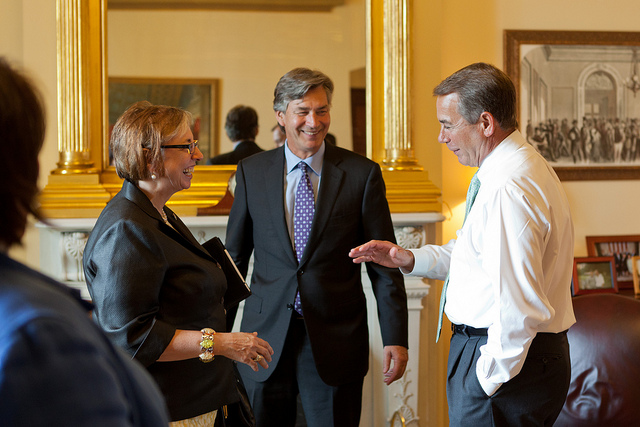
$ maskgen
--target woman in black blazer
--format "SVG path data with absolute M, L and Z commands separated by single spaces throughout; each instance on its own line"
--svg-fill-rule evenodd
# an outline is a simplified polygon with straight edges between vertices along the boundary
M 245 363 L 257 371 L 259 365 L 267 369 L 273 351 L 267 342 L 257 337 L 257 333 L 215 333 L 227 330 L 223 298 L 228 284 L 219 263 L 196 240 L 185 225 L 165 204 L 173 194 L 190 186 L 195 163 L 203 158 L 189 126 L 191 114 L 175 107 L 156 106 L 144 101 L 132 105 L 117 121 L 112 132 L 111 147 L 118 175 L 125 180 L 121 190 L 107 205 L 99 217 L 86 245 L 83 262 L 88 287 L 95 306 L 93 317 L 112 340 L 145 366 L 158 383 L 164 395 L 173 422 L 199 417 L 206 425 L 212 424 L 218 408 L 238 400 L 232 360 Z

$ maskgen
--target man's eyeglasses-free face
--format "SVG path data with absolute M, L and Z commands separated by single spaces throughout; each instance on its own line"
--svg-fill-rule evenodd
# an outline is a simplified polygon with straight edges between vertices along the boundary
M 194 140 L 192 143 L 188 144 L 168 145 L 162 145 L 161 148 L 166 149 L 166 148 L 175 149 L 187 149 L 189 153 L 189 154 L 193 154 L 195 150 L 198 146 L 198 140 Z

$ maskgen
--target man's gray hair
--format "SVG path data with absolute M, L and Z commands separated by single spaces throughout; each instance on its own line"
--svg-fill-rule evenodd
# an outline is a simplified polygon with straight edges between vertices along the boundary
M 486 111 L 492 114 L 503 130 L 512 130 L 517 128 L 516 90 L 512 81 L 504 72 L 492 65 L 484 63 L 475 63 L 461 69 L 442 81 L 433 91 L 433 96 L 445 96 L 456 92 L 459 96 L 458 113 L 468 122 L 472 124 L 477 123 L 482 113 Z
M 285 113 L 289 103 L 294 100 L 302 99 L 308 91 L 317 87 L 323 87 L 326 93 L 328 104 L 331 105 L 332 95 L 334 89 L 334 85 L 331 79 L 326 75 L 319 71 L 306 68 L 295 68 L 282 76 L 275 88 L 273 106 L 274 111 L 279 111 Z

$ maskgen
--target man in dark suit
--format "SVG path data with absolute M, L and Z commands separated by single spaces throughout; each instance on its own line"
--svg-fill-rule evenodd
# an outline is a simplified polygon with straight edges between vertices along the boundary
M 207 161 L 208 165 L 236 164 L 242 159 L 249 156 L 264 151 L 254 142 L 259 130 L 257 112 L 251 107 L 243 105 L 237 105 L 228 112 L 225 123 L 225 130 L 227 135 L 234 145 L 233 151 L 217 155 Z
M 235 198 L 229 219 L 226 239 L 227 247 L 242 273 L 246 275 L 252 253 L 254 258 L 251 286 L 253 295 L 245 302 L 241 331 L 256 331 L 272 345 L 275 353 L 269 369 L 254 373 L 239 367 L 260 427 L 269 426 L 285 427 L 294 425 L 296 416 L 296 397 L 300 395 L 307 423 L 309 427 L 359 426 L 363 380 L 368 370 L 368 334 L 366 304 L 361 278 L 361 269 L 348 258 L 349 249 L 356 243 L 384 237 L 394 239 L 393 228 L 380 167 L 377 163 L 349 151 L 324 142 L 330 123 L 330 112 L 333 82 L 321 72 L 299 67 L 284 75 L 275 89 L 274 106 L 278 123 L 284 127 L 287 139 L 284 146 L 242 160 L 237 167 Z M 384 348 L 383 363 L 386 385 L 403 376 L 407 361 L 407 308 L 403 277 L 397 269 L 390 269 L 371 263 L 367 270 L 377 302 Z M 310 203 L 312 221 L 306 245 L 300 241 L 300 222 L 295 218 L 300 180 L 314 192 Z

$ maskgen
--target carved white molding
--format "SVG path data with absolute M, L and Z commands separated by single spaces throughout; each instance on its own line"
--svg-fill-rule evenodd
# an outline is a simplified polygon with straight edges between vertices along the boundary
M 397 242 L 398 245 L 406 249 L 419 248 L 425 244 L 425 234 L 423 226 L 405 226 L 401 227 L 394 227 L 394 231 Z
M 84 282 L 85 278 L 82 263 L 83 253 L 89 236 L 89 232 L 62 232 L 60 241 L 63 249 L 60 253 L 62 272 L 61 280 L 67 282 Z
M 394 397 L 400 400 L 402 403 L 394 412 L 390 420 L 391 427 L 404 427 L 401 423 L 398 422 L 398 417 L 394 416 L 397 414 L 402 417 L 405 426 L 413 424 L 418 426 L 418 418 L 416 413 L 410 405 L 408 401 L 413 395 L 409 389 L 409 385 L 413 382 L 407 378 L 407 374 L 411 371 L 407 368 L 407 372 L 401 379 L 396 382 L 401 391 L 394 393 Z

